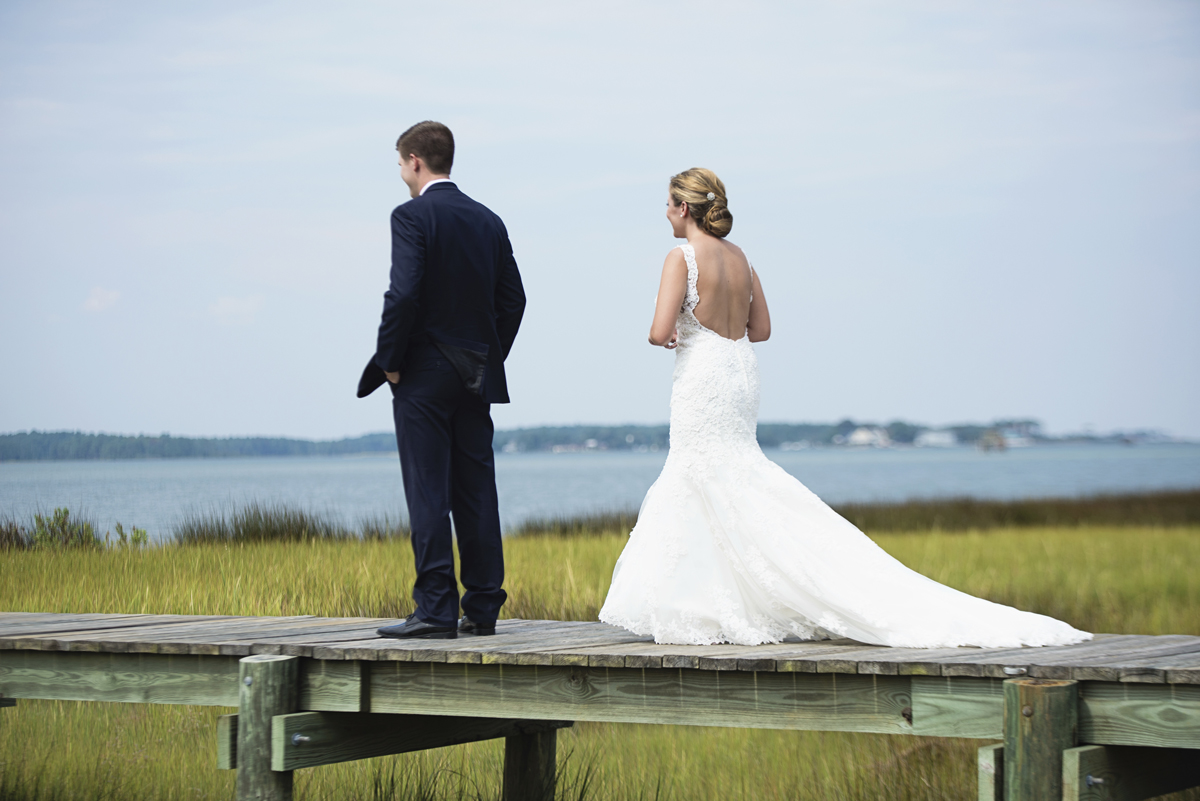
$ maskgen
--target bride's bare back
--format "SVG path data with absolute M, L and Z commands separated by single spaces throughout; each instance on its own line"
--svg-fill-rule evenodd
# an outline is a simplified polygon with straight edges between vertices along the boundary
M 764 341 L 770 337 L 770 318 L 761 284 L 742 250 L 724 238 L 732 226 L 732 217 L 725 203 L 724 186 L 709 170 L 692 169 L 673 177 L 668 195 L 666 215 L 677 238 L 685 238 L 695 251 L 698 302 L 692 313 L 703 327 L 734 341 L 747 335 L 752 343 Z M 664 264 L 656 308 L 649 339 L 652 344 L 674 349 L 676 319 L 687 292 L 688 276 L 686 260 L 681 250 L 675 247 L 668 255 Z
M 697 267 L 697 291 L 699 299 L 693 313 L 701 325 L 729 339 L 740 339 L 746 332 L 749 320 L 752 294 L 752 270 L 747 258 L 740 248 L 724 240 L 705 237 L 694 244 Z

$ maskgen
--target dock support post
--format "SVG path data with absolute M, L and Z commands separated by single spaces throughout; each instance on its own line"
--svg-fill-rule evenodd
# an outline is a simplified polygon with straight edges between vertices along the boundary
M 556 730 L 506 737 L 502 801 L 553 801 L 556 787 Z
M 980 747 L 977 753 L 978 801 L 1005 801 L 1004 790 L 1003 743 Z
M 236 762 L 237 766 L 236 801 L 291 801 L 293 776 L 292 771 L 272 771 L 272 724 L 274 716 L 295 713 L 298 700 L 299 659 L 293 656 L 269 655 L 253 655 L 241 659 L 239 665 L 239 706 L 237 722 Z
M 1006 801 L 1062 801 L 1063 752 L 1076 745 L 1078 715 L 1078 687 L 1077 682 L 1039 679 L 1011 679 L 1004 682 L 1004 746 L 1003 750 L 1004 790 Z

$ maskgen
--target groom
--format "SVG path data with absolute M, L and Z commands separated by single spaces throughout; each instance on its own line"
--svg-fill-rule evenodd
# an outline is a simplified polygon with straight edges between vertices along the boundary
M 357 396 L 362 398 L 389 381 L 416 567 L 415 610 L 404 622 L 377 630 L 381 636 L 399 638 L 454 638 L 459 634 L 494 634 L 499 610 L 505 601 L 503 556 L 495 481 L 490 404 L 509 402 L 503 363 L 516 337 L 525 306 L 524 291 L 505 226 L 497 215 L 461 192 L 449 178 L 454 154 L 453 133 L 442 123 L 427 121 L 412 126 L 396 141 L 401 175 L 413 199 L 395 209 L 391 215 L 392 263 L 375 353 L 360 379 Z M 458 619 L 460 599 L 454 569 L 451 517 L 460 555 L 463 617 Z

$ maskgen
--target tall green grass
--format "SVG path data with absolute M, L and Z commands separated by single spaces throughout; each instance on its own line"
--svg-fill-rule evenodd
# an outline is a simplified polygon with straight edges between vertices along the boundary
M 395 537 L 407 538 L 410 532 L 407 525 L 395 523 L 386 518 L 370 518 L 363 521 L 356 532 L 325 515 L 284 504 L 252 502 L 229 512 L 191 512 L 173 529 L 173 540 L 181 544 L 277 542 L 303 542 L 317 540 L 381 539 Z
M 1200 525 L 1200 489 L 1175 491 L 1013 500 L 991 500 L 966 497 L 888 502 L 835 504 L 834 509 L 862 530 L 872 534 L 884 532 L 964 531 L 1020 527 L 1116 526 L 1135 525 L 1166 526 Z M 637 509 L 603 511 L 576 517 L 553 516 L 528 520 L 511 531 L 509 535 L 544 534 L 568 536 L 630 530 L 637 521 Z
M 1200 525 L 1200 489 L 1144 493 L 1099 495 L 1070 498 L 1043 498 L 1012 500 L 987 500 L 968 497 L 909 501 L 897 503 L 861 503 L 836 505 L 835 509 L 862 530 L 871 533 L 890 531 L 960 531 L 1033 526 L 1039 527 L 1145 525 L 1170 526 Z
M 16 611 L 173 613 L 260 615 L 298 614 L 400 617 L 411 610 L 412 558 L 410 545 L 401 538 L 363 539 L 357 536 L 284 542 L 236 540 L 132 549 L 30 549 L 0 553 L 0 609 Z M 974 798 L 976 741 L 847 734 L 636 725 L 580 724 L 560 735 L 561 799 L 928 799 Z M 1200 633 L 1200 586 L 1193 567 L 1200 562 L 1200 527 L 1007 528 L 958 534 L 913 532 L 876 535 L 875 540 L 907 565 L 939 581 L 992 600 L 1059 617 L 1084 630 L 1132 633 Z M 192 799 L 232 797 L 233 774 L 215 770 L 215 716 L 227 710 L 182 707 L 23 701 L 0 712 L 0 798 L 22 800 L 147 798 Z M 503 744 L 494 742 L 298 771 L 298 799 L 495 799 L 499 794 Z M 614 533 L 583 537 L 526 535 L 506 541 L 508 617 L 594 620 L 626 537 Z
M 36 550 L 7 553 L 0 562 L 0 609 L 11 611 L 89 612 L 402 617 L 413 610 L 409 595 L 415 575 L 410 544 L 403 539 L 309 540 L 295 543 L 241 542 L 108 550 Z M 1086 630 L 1152 634 L 1181 633 L 1200 634 L 1200 585 L 1193 568 L 1200 563 L 1200 527 L 1087 527 L 1008 529 L 967 533 L 881 534 L 873 538 L 908 566 L 943 583 L 1000 602 L 1058 617 Z M 506 584 L 510 597 L 501 614 L 526 619 L 595 620 L 626 537 L 617 534 L 586 537 L 526 536 L 506 542 Z

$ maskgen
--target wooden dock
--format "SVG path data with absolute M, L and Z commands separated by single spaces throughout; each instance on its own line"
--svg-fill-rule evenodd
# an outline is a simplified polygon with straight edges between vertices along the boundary
M 400 641 L 377 638 L 375 628 L 395 621 L 354 618 L 192 616 L 0 613 L 0 703 L 22 698 L 234 706 L 240 713 L 224 717 L 217 733 L 221 767 L 238 768 L 238 798 L 289 798 L 293 769 L 498 737 L 506 740 L 505 799 L 544 798 L 553 791 L 555 731 L 575 720 L 864 732 L 996 740 L 980 750 L 980 799 L 1135 799 L 1200 785 L 1200 636 L 1099 635 L 1092 641 L 1066 647 L 910 649 L 875 647 L 847 640 L 792 642 L 763 646 L 666 646 L 597 622 L 501 620 L 495 637 Z

